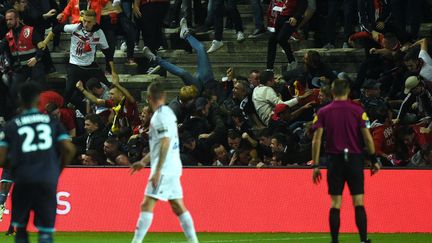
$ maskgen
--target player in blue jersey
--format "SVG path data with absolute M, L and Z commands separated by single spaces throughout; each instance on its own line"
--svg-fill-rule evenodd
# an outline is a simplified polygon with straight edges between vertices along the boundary
M 53 242 L 53 236 L 56 214 L 56 194 L 58 179 L 63 167 L 72 161 L 75 154 L 75 148 L 65 130 L 58 121 L 45 114 L 40 113 L 37 109 L 40 91 L 39 84 L 28 82 L 22 85 L 19 95 L 22 107 L 22 113 L 7 123 L 0 135 L 0 165 L 11 169 L 11 175 L 15 183 L 12 196 L 12 223 L 16 230 L 15 243 L 25 243 L 29 242 L 26 228 L 29 220 L 30 211 L 34 211 L 34 223 L 39 231 L 39 243 L 48 243 Z

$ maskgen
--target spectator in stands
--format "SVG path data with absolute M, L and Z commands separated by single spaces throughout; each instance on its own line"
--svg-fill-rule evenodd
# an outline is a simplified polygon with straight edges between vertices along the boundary
M 43 50 L 38 48 L 38 43 L 42 41 L 39 33 L 32 27 L 26 25 L 22 25 L 20 17 L 18 13 L 15 9 L 11 9 L 6 12 L 6 23 L 9 30 L 5 37 L 5 41 L 0 48 L 2 51 L 6 51 L 11 58 L 12 71 L 12 78 L 9 87 L 10 96 L 16 108 L 17 104 L 18 90 L 21 84 L 28 80 L 32 80 L 38 82 L 43 85 L 45 75 L 44 66 L 41 60 L 44 54 Z
M 111 73 L 109 61 L 113 59 L 117 43 L 117 34 L 121 33 L 125 36 L 127 47 L 127 60 L 125 65 L 130 66 L 136 67 L 138 65 L 134 60 L 134 45 L 136 37 L 136 30 L 131 20 L 124 15 L 122 10 L 119 4 L 116 5 L 108 1 L 102 8 L 100 25 L 106 37 L 109 47 L 109 55 L 105 56 L 106 62 L 106 72 Z
M 369 116 L 371 121 L 372 121 L 370 129 L 374 141 L 375 147 L 375 151 L 376 155 L 380 157 L 383 165 L 396 165 L 399 163 L 397 159 L 395 154 L 396 150 L 396 140 L 395 135 L 396 131 L 392 123 L 392 115 L 391 111 L 388 106 L 380 106 L 374 108 L 373 115 Z
M 105 165 L 106 163 L 105 157 L 98 152 L 94 150 L 88 150 L 83 157 L 82 161 L 82 165 L 87 166 L 92 166 Z
M 335 32 L 337 19 L 339 15 L 339 9 L 341 5 L 341 0 L 336 1 L 334 0 L 332 1 L 328 1 L 328 9 L 326 25 L 327 43 L 323 48 L 330 49 L 335 48 L 336 33 Z M 348 41 L 350 35 L 352 34 L 354 25 L 354 18 L 357 7 L 357 3 L 356 0 L 343 0 L 343 7 L 344 25 L 343 23 L 344 29 L 344 39 L 343 48 L 349 48 Z
M 134 0 L 133 11 L 136 21 L 137 26 L 141 32 L 143 41 L 148 48 L 151 52 L 156 53 L 160 46 L 161 46 L 163 33 L 162 34 L 163 25 L 163 21 L 167 12 L 168 12 L 170 2 L 167 0 L 152 1 L 150 0 Z
M 229 152 L 230 158 L 232 157 L 235 152 L 239 147 L 241 142 L 242 142 L 242 134 L 234 130 L 229 130 L 228 133 L 227 140 L 229 148 Z
M 85 118 L 85 127 L 86 133 L 78 137 L 73 138 L 72 141 L 77 147 L 77 153 L 79 158 L 83 159 L 89 150 L 93 154 L 97 153 L 99 157 L 104 157 L 104 143 L 107 138 L 107 132 L 104 125 L 102 119 L 98 115 L 94 114 L 88 114 Z M 95 157 L 95 155 L 91 157 Z
M 110 96 L 109 97 L 109 92 L 110 90 L 107 85 L 106 85 L 95 78 L 90 78 L 86 83 L 86 87 L 89 92 L 99 99 L 108 100 Z M 92 113 L 100 115 L 103 119 L 105 124 L 106 123 L 107 123 L 109 115 L 110 115 L 110 111 L 107 107 L 98 105 L 90 102 L 88 102 L 87 106 L 86 113 Z
M 260 84 L 260 71 L 258 70 L 252 70 L 249 74 L 248 80 L 250 84 L 250 88 L 252 89 L 256 87 Z
M 207 119 L 211 103 L 207 99 L 203 97 L 198 97 L 195 102 L 195 109 L 193 114 L 183 122 L 182 129 L 189 132 L 193 135 L 195 139 L 201 139 L 208 138 L 209 134 L 211 134 L 212 130 L 213 130 Z
M 408 30 L 408 39 L 414 40 L 418 39 L 418 36 L 423 13 L 423 7 L 424 9 L 423 3 L 426 1 L 420 0 L 415 1 L 397 0 L 391 0 L 391 8 L 395 22 L 395 25 L 399 26 L 403 31 Z
M 142 109 L 142 111 L 139 116 L 140 122 L 140 124 L 139 125 L 134 127 L 133 132 L 134 134 L 139 135 L 148 139 L 148 134 L 150 125 L 150 121 L 153 114 L 153 112 L 150 107 L 151 106 L 144 106 Z
M 268 25 L 271 26 L 272 32 L 270 37 L 268 41 L 267 60 L 267 70 L 273 70 L 276 56 L 276 51 L 278 43 L 282 48 L 287 58 L 288 62 L 288 71 L 296 68 L 297 64 L 290 45 L 287 41 L 294 32 L 296 27 L 300 20 L 307 7 L 307 0 L 293 0 L 288 2 L 284 1 L 272 0 L 272 2 L 269 6 L 269 16 L 274 17 L 270 19 Z
M 246 133 L 247 134 L 250 136 L 253 136 L 252 128 L 251 127 L 246 120 L 242 111 L 240 108 L 235 108 L 231 113 L 231 120 L 229 124 L 228 128 L 235 130 L 241 133 L 242 134 Z
M 280 133 L 276 133 L 278 134 L 273 135 L 271 139 L 271 143 L 270 147 L 272 151 L 272 156 L 274 156 L 278 153 L 283 153 L 282 158 L 282 165 L 287 165 L 289 161 L 288 160 L 289 155 L 288 153 L 287 140 L 285 135 Z
M 103 147 L 104 153 L 107 159 L 108 160 L 106 162 L 110 165 L 129 166 L 130 164 L 128 157 L 122 152 L 120 150 L 120 146 L 121 146 L 119 142 L 116 138 L 112 137 L 107 139 L 104 143 Z
M 428 46 L 427 39 L 421 39 L 413 44 L 412 47 L 420 45 L 420 51 L 416 48 L 410 49 L 406 55 L 405 54 L 404 61 L 407 69 L 415 75 L 421 76 L 424 80 L 428 82 L 432 82 L 432 59 L 428 53 Z M 432 85 L 427 85 L 431 87 Z
M 404 92 L 407 96 L 401 105 L 397 116 L 397 120 L 404 119 L 408 112 L 415 112 L 416 116 L 415 121 L 417 121 L 427 116 L 432 117 L 432 95 L 426 88 L 424 82 L 422 82 L 415 76 L 411 76 L 406 79 Z M 426 126 L 430 129 L 432 127 L 432 123 L 431 123 Z
M 214 145 L 213 145 L 211 150 L 213 154 L 213 166 L 226 166 L 229 164 L 230 160 L 228 153 L 225 148 L 222 144 L 216 144 Z
M 181 29 L 180 30 L 180 38 L 186 40 L 191 46 L 197 54 L 197 75 L 193 76 L 185 70 L 169 62 L 154 54 L 155 53 L 152 49 L 148 47 L 144 47 L 143 52 L 144 56 L 149 60 L 155 63 L 165 69 L 169 72 L 181 78 L 185 85 L 194 85 L 198 90 L 198 94 L 201 94 L 209 82 L 214 81 L 214 75 L 207 54 L 204 49 L 203 45 L 194 37 L 190 33 L 186 23 L 186 19 L 182 18 L 180 22 Z
M 16 0 L 14 7 L 19 13 L 24 25 L 32 26 L 37 34 L 41 34 L 39 38 L 44 39 L 45 37 L 45 29 L 49 28 L 56 23 L 55 16 L 58 10 L 58 5 L 55 0 L 34 0 L 30 1 L 24 0 Z M 55 72 L 55 68 L 51 57 L 48 48 L 46 48 L 42 57 L 41 61 L 43 62 L 46 73 L 51 73 Z
M 291 108 L 287 105 L 282 103 L 276 105 L 272 113 L 269 124 L 269 128 L 274 132 L 283 133 L 291 132 L 301 124 L 304 122 L 297 120 L 304 112 L 312 107 L 312 102 L 310 102 L 299 108 L 299 109 L 295 110 Z
M 299 31 L 302 30 L 303 30 L 304 36 L 303 36 L 297 32 L 297 31 L 293 33 L 292 37 L 293 39 L 298 41 L 303 39 L 307 39 L 308 35 L 308 30 L 307 25 L 308 27 L 309 22 L 314 15 L 317 7 L 316 0 L 308 0 L 308 6 L 304 13 L 300 23 L 297 28 Z
M 271 160 L 272 156 L 271 145 L 271 141 L 273 133 L 271 133 L 273 132 L 269 129 L 266 128 L 262 130 L 259 135 L 259 143 L 257 147 L 258 154 L 260 159 L 265 163 L 267 164 L 267 162 Z
M 177 118 L 179 125 L 181 125 L 186 118 L 190 116 L 195 108 L 195 99 L 197 98 L 198 94 L 198 89 L 193 85 L 187 85 L 189 86 L 184 86 L 180 89 L 179 94 L 179 96 L 169 102 L 169 106 L 173 111 Z
M 241 19 L 240 14 L 237 8 L 236 0 L 226 0 L 228 1 L 220 0 L 214 0 L 214 24 L 215 30 L 214 39 L 210 47 L 207 51 L 207 53 L 212 53 L 220 49 L 223 45 L 223 33 L 224 25 L 223 27 L 224 13 L 224 7 L 233 22 L 235 29 L 237 37 L 236 41 L 241 42 L 245 39 L 242 20 Z M 225 2 L 227 3 L 226 8 L 225 7 Z
M 69 0 L 68 5 L 64 8 L 63 12 L 57 15 L 57 20 L 64 25 L 71 16 L 71 22 L 72 24 L 76 24 L 81 22 L 82 14 L 82 12 L 92 9 L 95 13 L 95 19 L 96 23 L 100 24 L 101 14 L 102 9 L 109 0 L 89 0 L 85 1 L 81 0 Z
M 331 103 L 333 99 L 330 86 L 329 85 L 325 85 L 320 88 L 320 92 L 318 96 L 318 105 L 316 109 L 316 110 L 326 105 Z
M 137 105 L 135 98 L 131 95 L 129 91 L 120 84 L 118 75 L 113 72 L 112 81 L 113 86 L 110 90 L 110 100 L 99 99 L 91 93 L 85 89 L 82 82 L 78 82 L 76 86 L 79 91 L 91 102 L 99 106 L 104 106 L 113 110 L 110 121 L 112 124 L 110 131 L 113 134 L 121 132 L 126 130 L 130 130 L 139 124 L 138 110 Z
M 250 38 L 255 38 L 261 36 L 261 35 L 266 33 L 266 30 L 264 24 L 263 11 L 260 0 L 250 0 L 250 5 L 251 3 L 254 18 L 255 28 L 253 32 L 247 37 Z
M 64 127 L 68 133 L 70 137 L 74 137 L 77 135 L 76 130 L 75 113 L 73 110 L 66 108 L 60 108 L 54 103 L 48 103 L 45 107 L 45 112 L 52 117 L 53 117 L 59 120 Z
M 390 26 L 390 19 L 392 15 L 391 12 L 390 2 L 386 0 L 381 0 L 377 1 L 371 0 L 357 0 L 358 6 L 358 11 L 359 21 L 361 29 L 370 33 L 374 30 L 381 33 L 388 32 L 392 30 Z
M 61 31 L 71 33 L 70 57 L 69 60 L 68 77 L 64 96 L 66 103 L 70 102 L 74 104 L 81 112 L 85 113 L 85 106 L 82 100 L 82 94 L 75 94 L 75 86 L 77 82 L 81 80 L 85 84 L 89 78 L 96 78 L 108 86 L 109 83 L 103 72 L 99 67 L 95 61 L 96 51 L 97 47 L 100 47 L 105 56 L 109 56 L 109 47 L 103 32 L 96 23 L 96 12 L 93 10 L 88 10 L 83 12 L 82 22 L 80 23 L 68 25 L 59 25 L 51 32 L 48 35 L 43 42 L 43 46 L 45 46 L 52 40 L 55 35 L 60 35 Z M 109 60 L 108 61 L 112 71 L 114 68 L 113 59 Z
M 256 154 L 256 151 L 247 143 L 240 143 L 238 147 L 233 154 L 230 160 L 229 166 L 256 166 L 258 162 Z
M 210 155 L 209 157 L 210 152 L 207 146 L 204 146 L 202 142 L 194 137 L 189 131 L 184 131 L 181 137 L 182 147 L 181 151 L 182 159 L 182 164 L 185 166 L 194 166 L 211 165 L 212 163 Z
M 293 107 L 303 100 L 311 95 L 312 93 L 311 91 L 307 91 L 304 95 L 292 99 L 287 101 L 283 101 L 279 98 L 275 92 L 272 87 L 275 83 L 274 75 L 272 71 L 265 71 L 261 73 L 260 80 L 260 85 L 254 89 L 252 96 L 253 102 L 257 113 L 263 123 L 267 125 L 269 124 L 269 122 L 273 108 L 278 104 L 283 103 L 289 106 L 289 107 Z
M 426 150 L 421 150 L 419 151 L 411 157 L 410 163 L 406 166 L 411 167 L 432 167 L 432 144 L 428 144 L 425 149 Z
M 396 166 L 403 166 L 409 163 L 412 157 L 418 152 L 425 148 L 430 142 L 428 143 L 425 138 L 425 135 L 420 133 L 419 129 L 415 127 L 407 126 L 402 126 L 397 130 L 396 137 L 396 158 L 399 159 L 393 161 Z
M 252 128 L 264 126 L 258 117 L 252 99 L 252 93 L 248 84 L 244 80 L 235 82 L 231 97 L 228 97 L 223 103 L 221 109 L 226 113 L 230 114 L 236 109 L 240 109 L 243 118 L 248 124 Z
M 360 97 L 360 101 L 363 105 L 366 112 L 371 116 L 373 111 L 374 110 L 378 107 L 389 107 L 389 105 L 385 98 L 381 96 L 380 88 L 381 84 L 376 80 L 373 79 L 369 79 L 364 82 L 363 89 L 363 91 Z

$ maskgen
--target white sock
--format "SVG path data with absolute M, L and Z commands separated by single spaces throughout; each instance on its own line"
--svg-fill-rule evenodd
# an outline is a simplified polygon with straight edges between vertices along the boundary
M 189 241 L 189 242 L 194 243 L 198 243 L 198 241 L 195 230 L 193 220 L 190 213 L 187 211 L 179 216 L 179 219 L 180 223 L 185 235 Z
M 136 228 L 134 237 L 132 241 L 132 243 L 141 243 L 143 240 L 152 222 L 153 217 L 153 213 L 149 212 L 141 212 L 139 217 L 138 220 Z

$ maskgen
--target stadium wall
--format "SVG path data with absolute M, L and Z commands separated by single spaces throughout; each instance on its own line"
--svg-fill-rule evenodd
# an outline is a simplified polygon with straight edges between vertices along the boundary
M 197 231 L 204 232 L 328 232 L 328 212 L 330 203 L 325 178 L 319 186 L 312 184 L 312 171 L 308 169 L 226 169 L 219 168 L 198 169 L 184 169 L 182 181 L 186 203 L 194 218 Z M 149 170 L 130 176 L 128 168 L 67 168 L 61 176 L 58 191 L 58 214 L 56 227 L 58 231 L 108 231 L 133 232 L 148 176 Z M 432 232 L 431 220 L 432 216 L 432 170 L 384 170 L 372 178 L 366 170 L 365 200 L 370 232 Z M 181 230 L 176 217 L 172 213 L 167 203 L 159 203 L 156 208 L 155 215 L 151 231 L 162 232 L 177 232 Z M 348 190 L 346 188 L 341 216 L 341 232 L 356 232 L 354 212 Z M 10 217 L 8 210 L 0 226 L 0 230 L 6 231 Z M 7 209 L 11 206 L 9 198 Z

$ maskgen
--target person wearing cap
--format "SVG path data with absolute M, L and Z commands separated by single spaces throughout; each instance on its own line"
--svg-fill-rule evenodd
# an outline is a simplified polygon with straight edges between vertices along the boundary
M 388 102 L 381 95 L 381 89 L 380 91 L 381 84 L 377 80 L 371 79 L 367 79 L 364 83 L 362 89 L 363 87 L 363 91 L 360 97 L 360 101 L 363 105 L 367 113 L 370 114 L 371 109 L 373 109 L 380 106 L 389 106 Z
M 420 80 L 417 76 L 411 76 L 406 79 L 405 84 L 404 94 L 407 95 L 400 107 L 398 114 L 396 118 L 396 122 L 398 122 L 405 117 L 410 110 L 416 110 L 415 114 L 417 116 L 415 120 L 417 121 L 421 118 L 427 117 L 432 117 L 432 96 L 430 92 L 425 88 L 425 83 Z M 427 127 L 432 129 L 432 122 Z
M 290 127 L 303 112 L 311 108 L 312 108 L 312 103 L 308 103 L 296 110 L 291 109 L 288 105 L 281 103 L 283 104 L 277 104 L 274 109 L 269 123 L 269 127 L 272 131 L 283 132 L 287 132 L 292 127 Z
M 278 104 L 283 103 L 291 107 L 293 107 L 304 100 L 304 99 L 308 97 L 313 93 L 310 91 L 306 91 L 304 95 L 285 101 L 281 100 L 276 93 L 272 87 L 276 83 L 274 77 L 274 73 L 271 71 L 265 71 L 261 73 L 260 80 L 260 85 L 253 90 L 252 99 L 257 113 L 262 122 L 266 125 L 268 125 L 270 120 L 273 108 Z
M 322 178 L 319 165 L 320 161 L 321 140 L 324 133 L 326 138 L 325 151 L 328 156 L 327 174 L 328 192 L 331 197 L 330 222 L 330 227 L 332 243 L 337 243 L 340 223 L 340 209 L 342 201 L 342 194 L 346 181 L 350 190 L 355 210 L 356 223 L 360 234 L 360 240 L 364 243 L 370 242 L 367 237 L 367 223 L 366 212 L 364 206 L 364 157 L 363 153 L 365 144 L 367 149 L 368 157 L 371 162 L 371 174 L 373 175 L 379 171 L 380 165 L 375 155 L 375 149 L 372 137 L 368 128 L 369 119 L 361 106 L 348 99 L 350 91 L 349 81 L 337 79 L 332 84 L 332 91 L 334 98 L 333 102 L 319 110 L 313 121 L 313 129 L 315 130 L 312 143 L 312 155 L 313 183 L 318 184 Z

